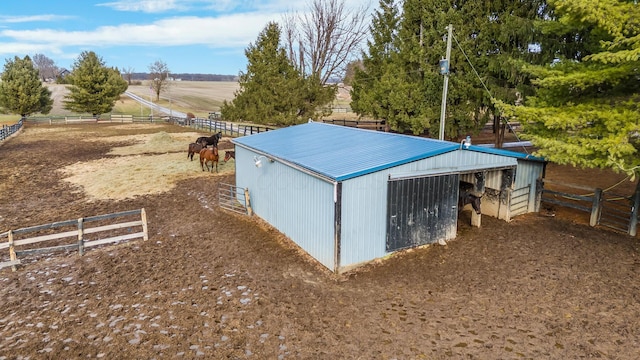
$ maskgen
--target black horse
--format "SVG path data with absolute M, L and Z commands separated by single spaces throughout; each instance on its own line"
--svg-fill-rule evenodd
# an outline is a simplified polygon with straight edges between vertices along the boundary
M 213 147 L 217 147 L 219 141 L 222 137 L 222 134 L 223 133 L 219 132 L 209 137 L 199 137 L 195 142 L 195 143 L 202 144 L 203 147 L 207 147 L 208 145 L 212 145 Z
M 462 211 L 462 210 L 467 204 L 471 204 L 474 211 L 479 215 L 481 214 L 481 197 L 483 196 L 478 196 L 473 193 L 473 185 L 465 182 L 461 182 L 460 185 L 459 192 L 458 211 Z

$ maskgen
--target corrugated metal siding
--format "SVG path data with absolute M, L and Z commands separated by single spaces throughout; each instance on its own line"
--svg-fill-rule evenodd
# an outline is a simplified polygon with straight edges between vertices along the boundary
M 334 188 L 333 184 L 311 176 L 277 161 L 272 163 L 262 158 L 263 165 L 258 169 L 254 164 L 253 158 L 256 154 L 240 147 L 236 147 L 236 186 L 249 189 L 253 211 L 260 217 L 279 230 L 312 256 L 329 269 L 334 269 L 334 204 L 333 200 Z
M 530 187 L 528 213 L 536 211 L 536 180 L 542 178 L 544 170 L 544 163 L 533 161 L 519 160 L 518 163 L 514 188 L 517 189 L 534 184 Z
M 514 183 L 515 188 L 520 188 L 536 182 L 537 179 L 541 178 L 544 168 L 544 164 L 539 162 L 535 162 L 519 160 L 517 169 L 516 174 L 515 185 Z
M 386 216 L 387 182 L 388 174 L 382 171 L 348 180 L 343 183 L 342 191 L 341 238 L 341 252 L 340 267 L 349 266 L 385 256 Z

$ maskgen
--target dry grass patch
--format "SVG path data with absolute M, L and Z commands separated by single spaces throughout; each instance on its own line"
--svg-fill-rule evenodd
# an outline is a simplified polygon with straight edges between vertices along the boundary
M 184 151 L 186 154 L 189 144 L 202 135 L 196 132 L 188 133 L 174 133 L 170 134 L 166 132 L 160 132 L 153 134 L 142 134 L 122 136 L 115 136 L 104 139 L 110 142 L 119 143 L 131 143 L 134 145 L 113 148 L 109 154 L 122 156 L 129 155 L 151 153 L 162 153 Z M 86 140 L 91 142 L 91 139 Z
M 79 162 L 59 170 L 65 175 L 64 180 L 77 186 L 85 192 L 90 199 L 119 200 L 143 195 L 156 194 L 168 191 L 174 188 L 179 181 L 193 177 L 212 176 L 232 173 L 236 170 L 233 162 L 225 163 L 221 160 L 218 165 L 218 173 L 202 172 L 197 154 L 193 162 L 186 158 L 188 143 L 195 133 L 181 133 L 171 134 L 164 132 L 153 134 L 144 134 L 109 138 L 110 141 L 125 142 L 134 141 L 138 144 L 113 148 L 109 154 L 118 156 L 114 158 L 105 158 L 88 162 Z

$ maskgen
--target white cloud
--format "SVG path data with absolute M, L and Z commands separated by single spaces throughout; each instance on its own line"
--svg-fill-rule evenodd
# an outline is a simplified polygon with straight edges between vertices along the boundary
M 280 14 L 251 13 L 225 16 L 215 18 L 211 17 L 177 17 L 160 20 L 150 24 L 124 24 L 116 26 L 103 26 L 90 31 L 64 31 L 48 29 L 22 30 L 13 30 L 7 29 L 0 31 L 0 36 L 13 39 L 17 42 L 26 42 L 36 44 L 49 44 L 60 47 L 69 46 L 131 46 L 158 46 L 203 45 L 217 47 L 247 46 L 249 42 L 255 41 L 257 35 L 270 20 L 279 20 Z M 16 52 L 15 47 L 10 52 Z
M 0 23 L 15 23 L 36 22 L 45 22 L 58 21 L 72 19 L 72 16 L 67 16 L 47 14 L 41 14 L 43 15 L 21 16 L 0 16 Z
M 136 0 L 132 1 L 123 0 L 119 1 L 96 4 L 99 6 L 109 7 L 119 11 L 135 12 L 156 13 L 184 9 L 180 2 L 175 0 Z

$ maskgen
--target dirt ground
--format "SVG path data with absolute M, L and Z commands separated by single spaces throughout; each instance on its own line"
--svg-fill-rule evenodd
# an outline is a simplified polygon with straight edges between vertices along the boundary
M 202 174 L 194 160 L 193 168 L 201 175 L 182 180 L 168 192 L 142 195 L 117 201 L 91 198 L 63 178 L 58 169 L 80 162 L 104 159 L 117 143 L 106 141 L 81 141 L 69 130 L 65 139 L 30 135 L 30 125 L 19 134 L 0 145 L 0 232 L 34 225 L 141 208 L 147 211 L 150 237 L 148 241 L 135 240 L 122 244 L 89 249 L 83 257 L 73 252 L 29 258 L 13 273 L 10 268 L 0 269 L 0 359 L 195 359 L 575 359 L 579 358 L 640 359 L 640 246 L 637 238 L 586 225 L 588 214 L 567 218 L 558 210 L 553 214 L 527 214 L 508 223 L 484 216 L 481 228 L 473 228 L 460 220 L 457 239 L 444 246 L 434 245 L 405 252 L 337 277 L 300 253 L 286 238 L 254 218 L 231 214 L 216 207 L 218 182 L 234 183 L 233 175 Z M 615 183 L 620 176 L 604 172 L 589 172 L 549 165 L 546 177 L 557 180 L 599 182 L 603 188 Z M 192 131 L 170 126 L 150 128 L 147 132 Z M 106 125 L 86 125 L 105 135 L 115 131 Z M 123 132 L 146 132 L 137 128 Z M 220 146 L 230 146 L 227 138 Z

